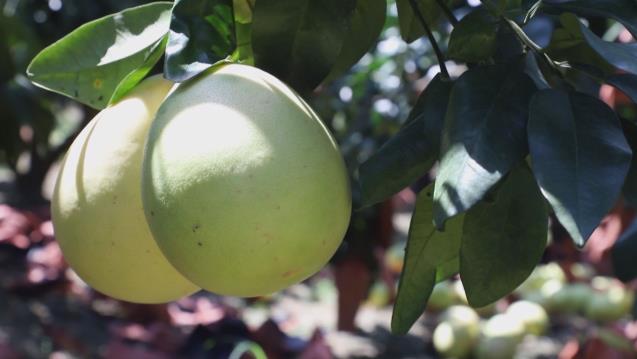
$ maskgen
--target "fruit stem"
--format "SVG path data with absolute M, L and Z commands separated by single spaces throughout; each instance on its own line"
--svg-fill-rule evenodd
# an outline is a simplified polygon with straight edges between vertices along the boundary
M 447 69 L 445 63 L 444 57 L 430 28 L 427 24 L 422 13 L 419 8 L 416 0 L 410 0 L 410 4 L 416 16 L 420 22 L 424 29 L 434 51 L 436 55 L 440 68 L 442 75 L 445 79 L 449 79 L 450 77 Z

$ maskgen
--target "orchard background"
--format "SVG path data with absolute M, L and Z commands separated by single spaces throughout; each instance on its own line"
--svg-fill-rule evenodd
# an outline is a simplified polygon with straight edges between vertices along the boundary
M 636 199 L 635 158 L 629 149 L 636 147 L 637 52 L 633 37 L 637 32 L 637 5 L 631 0 L 521 1 L 304 1 L 298 2 L 258 0 L 251 18 L 201 20 L 207 5 L 232 6 L 228 1 L 179 1 L 173 12 L 171 30 L 192 36 L 191 46 L 164 53 L 160 43 L 138 67 L 180 81 L 196 75 L 201 63 L 209 65 L 232 54 L 276 75 L 302 94 L 337 138 L 351 174 L 354 210 L 346 240 L 326 269 L 304 283 L 268 297 L 241 300 L 201 293 L 167 305 L 133 305 L 105 297 L 87 287 L 66 265 L 54 238 L 48 205 L 58 163 L 77 133 L 99 110 L 120 94 L 62 90 L 65 79 L 52 69 L 78 71 L 71 62 L 37 54 L 84 23 L 148 1 L 0 0 L 0 231 L 0 358 L 92 357 L 127 358 L 223 358 L 440 357 L 432 343 L 433 332 L 450 304 L 494 305 L 479 311 L 485 321 L 519 298 L 539 302 L 551 315 L 550 327 L 540 335 L 525 335 L 518 344 L 516 358 L 633 358 L 637 347 L 637 326 L 632 313 L 601 315 L 560 297 L 578 283 L 598 294 L 609 292 L 609 284 L 594 276 L 617 277 L 627 283 L 611 282 L 632 294 L 637 231 L 633 222 Z M 453 243 L 451 232 L 479 239 L 449 258 L 436 258 L 449 248 L 426 248 L 430 255 L 413 255 L 437 238 Z M 89 39 L 75 42 L 76 56 L 94 61 Z M 221 40 L 213 35 L 214 24 L 231 25 L 237 35 Z M 417 284 L 397 289 L 401 274 Z M 456 163 L 471 163 L 477 174 L 471 176 Z M 518 289 L 539 261 L 554 264 L 544 265 Z M 242 45 L 250 24 L 252 32 L 250 49 Z M 35 86 L 33 82 L 71 97 L 67 98 Z M 468 293 L 459 290 L 458 270 Z M 96 63 L 84 75 L 102 71 Z M 408 239 L 412 249 L 403 264 Z M 143 27 L 152 19 L 134 19 Z M 128 78 L 122 92 L 136 83 Z

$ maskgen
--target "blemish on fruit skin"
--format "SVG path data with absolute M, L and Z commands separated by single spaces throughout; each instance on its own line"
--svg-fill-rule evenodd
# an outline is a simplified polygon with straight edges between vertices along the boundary
M 199 230 L 200 226 L 200 224 L 196 223 L 198 224 L 193 224 L 192 229 L 193 233 L 197 232 Z
M 93 87 L 96 89 L 100 89 L 102 87 L 103 83 L 104 82 L 100 79 L 95 79 L 93 83 Z
M 282 278 L 287 278 L 293 275 L 299 271 L 297 270 L 291 270 L 287 271 L 282 274 Z
M 151 216 L 154 216 L 155 214 L 153 210 L 151 210 L 150 213 Z
M 199 245 L 197 246 L 201 246 L 199 247 L 203 246 L 203 243 L 201 242 L 196 243 Z

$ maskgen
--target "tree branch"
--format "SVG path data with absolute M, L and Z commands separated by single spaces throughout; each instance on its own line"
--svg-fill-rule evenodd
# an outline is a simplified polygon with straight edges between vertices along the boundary
M 410 4 L 416 16 L 420 22 L 424 29 L 438 60 L 441 71 L 444 78 L 449 79 L 450 77 L 447 68 L 446 68 L 444 56 L 441 51 L 431 30 L 427 24 L 417 4 L 416 0 L 410 0 Z

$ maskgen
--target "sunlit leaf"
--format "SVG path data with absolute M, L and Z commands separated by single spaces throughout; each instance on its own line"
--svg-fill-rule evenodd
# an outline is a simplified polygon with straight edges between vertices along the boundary
M 526 127 L 528 116 L 528 103 L 536 88 L 533 82 L 523 71 L 523 62 L 519 61 L 512 64 L 477 67 L 469 70 L 457 80 L 452 90 L 443 131 L 443 152 L 434 193 L 434 222 L 442 229 L 446 220 L 469 209 L 482 198 L 487 191 L 527 154 Z
M 132 88 L 152 66 L 152 60 L 156 61 L 163 50 L 163 43 L 169 27 L 172 2 L 157 2 L 132 8 L 86 23 L 42 51 L 34 58 L 27 70 L 27 74 L 32 82 L 44 88 L 67 96 L 92 107 L 100 109 L 116 99 L 113 95 L 122 96 L 125 89 Z

